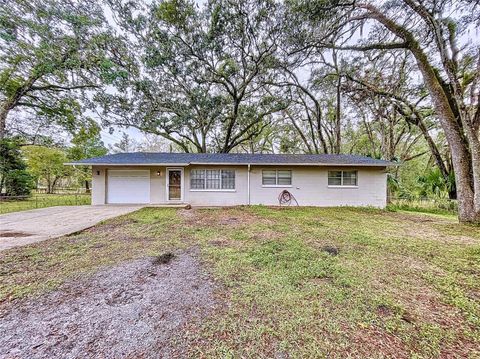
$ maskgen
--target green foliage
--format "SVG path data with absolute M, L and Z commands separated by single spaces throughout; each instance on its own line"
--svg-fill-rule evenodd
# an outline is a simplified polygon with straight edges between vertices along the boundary
M 393 211 L 408 211 L 426 213 L 430 213 L 444 215 L 456 215 L 458 210 L 458 204 L 456 200 L 451 200 L 447 198 L 421 199 L 410 197 L 405 196 L 393 200 L 388 206 L 388 210 Z
M 102 95 L 105 112 L 112 112 L 115 116 L 105 116 L 105 123 L 116 124 L 115 118 L 120 118 L 120 122 L 163 137 L 173 142 L 184 151 L 206 152 L 210 151 L 227 152 L 260 136 L 273 120 L 273 114 L 286 107 L 280 96 L 272 95 L 277 101 L 268 100 L 267 82 L 272 81 L 274 68 L 278 64 L 275 53 L 280 24 L 272 16 L 277 6 L 274 2 L 238 1 L 213 1 L 207 5 L 199 6 L 190 1 L 169 0 L 147 5 L 140 11 L 135 7 L 115 6 L 114 11 L 121 20 L 120 24 L 135 40 L 137 75 L 120 82 L 119 93 Z
M 19 169 L 13 169 L 15 170 L 10 170 L 4 179 L 5 194 L 8 196 L 21 196 L 30 195 L 31 190 L 33 187 L 33 179 L 31 175 L 25 170 Z
M 26 170 L 26 165 L 22 157 L 18 141 L 14 139 L 4 139 L 0 141 L 0 193 L 4 193 L 9 196 L 14 196 L 29 195 L 33 184 L 32 178 Z
M 69 160 L 76 161 L 84 159 L 106 155 L 108 151 L 101 140 L 100 129 L 97 125 L 92 122 L 91 126 L 81 128 L 74 136 L 70 142 L 74 145 L 67 149 L 67 156 Z M 72 171 L 80 185 L 85 185 L 86 191 L 89 191 L 89 181 L 91 181 L 91 169 L 87 166 L 76 166 L 73 171 Z
M 102 5 L 94 2 L 82 3 L 62 2 L 51 0 L 26 2 L 19 0 L 11 0 L 8 5 L 0 7 L 0 84 L 0 95 L 8 106 L 3 106 L 1 112 L 2 120 L 6 117 L 7 124 L 0 122 L 0 127 L 5 127 L 15 133 L 20 127 L 24 136 L 47 132 L 51 126 L 59 127 L 73 133 L 87 120 L 84 116 L 86 108 L 93 106 L 90 101 L 93 95 L 101 93 L 105 85 L 112 85 L 118 80 L 126 77 L 128 64 L 124 56 L 126 49 L 122 39 L 116 36 L 103 15 Z M 20 122 L 10 127 L 10 111 L 21 110 Z
M 155 14 L 159 20 L 163 21 L 169 24 L 179 26 L 184 26 L 186 22 L 189 17 L 195 14 L 194 5 L 192 2 L 183 0 L 168 0 L 166 1 L 162 1 L 155 9 Z
M 417 181 L 420 191 L 420 196 L 429 197 L 435 197 L 440 198 L 448 196 L 448 194 L 455 186 L 455 180 L 453 172 L 446 181 L 440 172 L 440 171 L 436 166 L 435 168 L 427 170 L 426 173 L 418 177 Z
M 72 137 L 71 143 L 74 145 L 68 149 L 68 158 L 75 161 L 87 158 L 96 157 L 105 155 L 108 151 L 104 144 L 101 140 L 100 129 L 97 125 L 92 125 L 88 127 L 83 127 Z
M 69 166 L 65 166 L 64 163 L 68 161 L 66 154 L 63 150 L 56 148 L 51 148 L 40 146 L 25 146 L 22 151 L 27 159 L 28 170 L 38 181 L 45 182 L 47 189 L 47 193 L 53 193 L 59 180 L 71 174 L 71 169 Z

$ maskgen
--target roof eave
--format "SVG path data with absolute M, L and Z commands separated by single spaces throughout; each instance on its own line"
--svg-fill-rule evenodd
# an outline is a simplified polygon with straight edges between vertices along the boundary
M 361 163 L 363 164 L 355 163 L 282 163 L 276 162 L 254 163 L 219 162 L 201 162 L 179 163 L 109 163 L 82 163 L 68 162 L 63 165 L 96 166 L 164 166 L 168 167 L 177 166 L 202 165 L 206 165 L 219 166 L 223 165 L 240 166 L 244 166 L 248 165 L 255 166 L 310 166 L 333 167 L 343 167 L 347 166 L 352 167 L 384 167 L 399 166 L 401 163 Z

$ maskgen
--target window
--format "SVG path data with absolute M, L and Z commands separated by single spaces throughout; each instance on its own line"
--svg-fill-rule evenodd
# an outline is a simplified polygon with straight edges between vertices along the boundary
M 357 171 L 329 171 L 328 174 L 328 185 L 331 186 L 357 186 Z
M 262 170 L 262 186 L 290 186 L 292 183 L 292 170 Z
M 205 171 L 203 170 L 192 170 L 190 173 L 191 185 L 191 189 L 204 189 L 205 187 Z
M 235 189 L 235 170 L 209 170 L 199 169 L 197 170 L 191 170 L 190 174 L 191 190 L 231 190 Z

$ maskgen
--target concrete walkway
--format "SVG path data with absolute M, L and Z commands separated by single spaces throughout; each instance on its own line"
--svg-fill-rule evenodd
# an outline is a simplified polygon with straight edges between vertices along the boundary
M 59 206 L 12 213 L 0 215 L 0 251 L 10 248 L 29 244 L 73 233 L 90 227 L 101 221 L 121 215 L 130 213 L 143 207 L 139 205 L 124 205 L 90 206 L 87 205 L 83 206 Z

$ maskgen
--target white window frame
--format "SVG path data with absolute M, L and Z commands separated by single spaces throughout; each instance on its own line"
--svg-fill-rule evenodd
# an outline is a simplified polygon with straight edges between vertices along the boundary
M 262 178 L 261 176 L 262 186 L 264 188 L 291 188 L 293 185 L 293 171 L 290 169 L 262 169 Z M 288 185 L 278 184 L 278 171 L 290 171 L 291 177 L 290 175 L 291 183 L 292 184 Z M 268 185 L 263 184 L 263 172 L 265 171 L 275 171 L 275 180 L 276 184 L 270 184 L 272 185 L 266 184 Z
M 204 168 L 195 168 L 190 170 L 189 187 L 189 191 L 192 192 L 236 192 L 236 170 L 234 169 L 222 168 L 223 169 L 209 168 L 210 169 Z M 215 170 L 220 171 L 220 187 L 222 187 L 222 183 L 223 179 L 222 175 L 222 171 L 233 171 L 234 173 L 234 188 L 232 189 L 221 189 L 223 188 L 215 189 L 210 189 L 206 188 L 207 179 L 206 172 L 208 170 Z M 191 171 L 194 171 L 192 170 L 199 171 L 203 171 L 204 173 L 204 184 L 205 188 L 201 189 L 193 189 L 191 186 Z
M 330 188 L 358 188 L 358 178 L 359 180 L 358 174 L 358 170 L 343 170 L 337 169 L 339 170 L 328 170 L 327 173 L 327 186 Z M 343 173 L 345 172 L 355 172 L 356 178 L 356 185 L 344 185 L 343 183 L 344 177 Z M 328 181 L 330 177 L 329 174 L 331 172 L 341 172 L 341 184 L 339 185 L 332 185 L 328 184 Z

